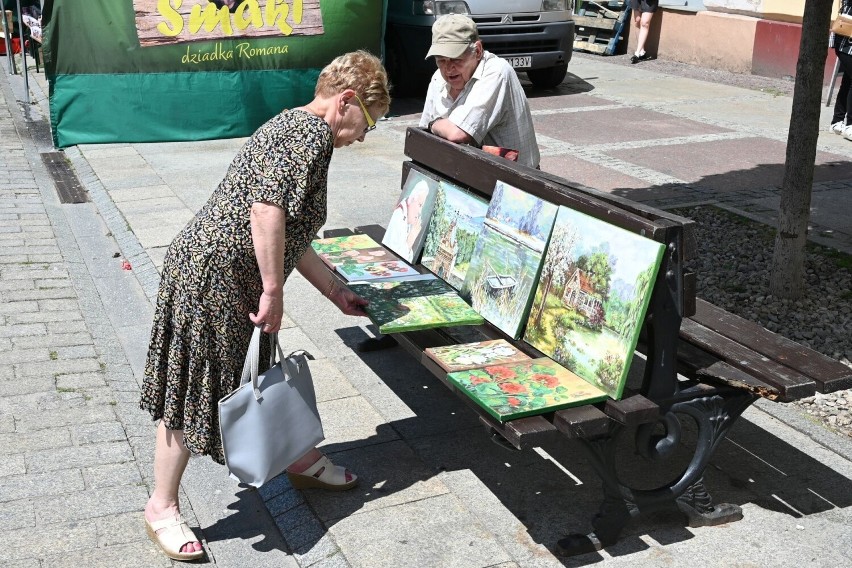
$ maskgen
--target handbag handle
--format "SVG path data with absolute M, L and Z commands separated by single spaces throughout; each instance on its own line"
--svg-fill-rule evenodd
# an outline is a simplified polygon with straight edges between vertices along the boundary
M 258 371 L 260 351 L 260 342 L 262 325 L 255 327 L 249 345 L 241 376 L 240 387 L 250 381 L 251 381 L 255 399 L 259 401 L 263 398 L 258 385 Z M 314 358 L 309 352 L 302 350 L 294 351 L 287 357 L 285 357 L 279 341 L 277 332 L 269 334 L 270 353 L 269 364 L 270 369 L 275 363 L 275 352 L 277 351 L 279 359 L 282 363 L 287 359 L 292 357 L 297 354 L 302 354 L 307 358 L 313 360 Z M 286 371 L 282 365 L 282 370 L 285 378 L 289 378 Z M 300 364 L 297 360 L 297 370 Z
M 258 372 L 260 349 L 260 338 L 262 326 L 255 326 L 249 345 L 241 376 L 240 387 L 251 380 L 254 395 L 257 401 L 263 399 L 258 386 Z M 270 348 L 270 357 L 269 368 L 274 364 L 274 355 L 276 348 L 282 361 L 284 360 L 283 352 L 277 340 L 277 333 L 269 334 Z

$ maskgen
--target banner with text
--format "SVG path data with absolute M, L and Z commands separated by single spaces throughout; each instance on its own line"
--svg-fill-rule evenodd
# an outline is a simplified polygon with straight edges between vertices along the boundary
M 281 110 L 310 101 L 319 69 L 339 54 L 363 48 L 380 55 L 384 25 L 385 0 L 85 0 L 46 0 L 42 16 L 45 66 L 50 85 L 50 110 L 55 143 L 59 148 L 81 143 L 179 141 L 249 136 L 259 125 Z

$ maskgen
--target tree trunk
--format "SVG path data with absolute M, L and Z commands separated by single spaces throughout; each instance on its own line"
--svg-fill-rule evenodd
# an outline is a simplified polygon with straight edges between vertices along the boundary
M 535 320 L 534 326 L 537 327 L 540 325 L 541 318 L 544 310 L 546 306 L 546 299 L 550 289 L 553 278 L 552 272 L 549 278 L 548 278 L 546 286 L 542 294 L 542 301 Z
M 832 0 L 806 0 L 804 8 L 801 39 L 786 153 L 785 170 L 780 201 L 778 230 L 776 236 L 771 270 L 770 291 L 773 296 L 794 299 L 802 296 L 804 275 L 803 271 L 817 141 L 820 126 L 819 122 L 824 70 L 828 45 L 828 31 L 831 19 Z

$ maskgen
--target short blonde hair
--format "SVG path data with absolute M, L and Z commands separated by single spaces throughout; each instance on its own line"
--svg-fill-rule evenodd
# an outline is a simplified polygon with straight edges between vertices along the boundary
M 379 58 L 364 50 L 360 50 L 339 56 L 323 68 L 319 76 L 315 90 L 315 96 L 331 97 L 347 89 L 353 89 L 358 95 L 366 106 L 378 106 L 381 116 L 388 111 L 390 104 L 389 84 L 387 73 Z

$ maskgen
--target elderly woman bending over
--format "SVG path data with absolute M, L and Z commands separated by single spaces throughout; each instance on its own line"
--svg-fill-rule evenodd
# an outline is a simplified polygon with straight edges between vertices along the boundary
M 339 56 L 320 72 L 313 100 L 302 107 L 281 112 L 258 129 L 237 154 L 223 179 L 203 208 L 172 242 L 165 257 L 146 366 L 140 406 L 158 420 L 154 461 L 154 490 L 145 508 L 146 531 L 170 559 L 189 560 L 204 556 L 202 545 L 180 515 L 178 488 L 190 454 L 209 455 L 215 462 L 224 463 L 218 420 L 218 401 L 239 386 L 242 367 L 254 325 L 261 325 L 266 333 L 278 332 L 283 317 L 283 284 L 294 268 L 345 314 L 362 315 L 366 301 L 335 281 L 309 245 L 326 220 L 327 176 L 333 149 L 363 141 L 390 104 L 387 74 L 376 56 L 360 51 Z M 294 486 L 343 490 L 355 486 L 358 477 L 314 449 L 287 468 Z

